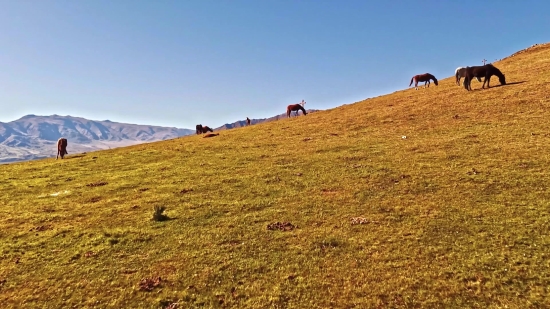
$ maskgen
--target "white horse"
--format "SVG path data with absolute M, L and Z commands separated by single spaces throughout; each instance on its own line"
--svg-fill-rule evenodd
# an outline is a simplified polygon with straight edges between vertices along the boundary
M 460 81 L 463 76 L 464 78 L 465 71 L 467 67 L 459 67 L 455 70 L 456 84 L 460 86 Z M 477 82 L 481 82 L 481 79 L 478 77 L 475 78 L 479 81 Z M 463 84 L 465 81 L 464 79 L 464 81 Z

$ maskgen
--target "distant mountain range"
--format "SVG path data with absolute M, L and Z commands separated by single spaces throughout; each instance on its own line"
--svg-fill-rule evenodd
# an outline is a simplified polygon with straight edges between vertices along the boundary
M 120 147 L 175 138 L 194 133 L 195 130 L 188 129 L 119 123 L 107 120 L 103 121 L 97 121 L 71 116 L 42 116 L 28 115 L 14 121 L 5 123 L 0 122 L 0 163 L 51 157 L 56 155 L 56 142 L 61 137 L 67 138 L 69 142 L 68 151 L 71 154 Z
M 17 120 L 5 123 L 0 122 L 0 163 L 4 163 L 52 157 L 56 156 L 56 142 L 61 137 L 67 138 L 69 143 L 68 148 L 69 155 L 79 153 L 128 146 L 143 143 L 171 139 L 195 133 L 195 129 L 182 129 L 178 128 L 120 123 L 107 120 L 101 121 L 90 120 L 78 117 L 53 115 L 45 116 L 27 115 Z M 246 126 L 246 121 L 242 120 L 230 124 L 226 124 L 215 129 L 217 131 Z M 286 117 L 286 113 L 269 118 L 261 119 L 251 119 L 251 124 L 256 124 L 280 119 Z M 316 111 L 308 110 L 308 113 Z

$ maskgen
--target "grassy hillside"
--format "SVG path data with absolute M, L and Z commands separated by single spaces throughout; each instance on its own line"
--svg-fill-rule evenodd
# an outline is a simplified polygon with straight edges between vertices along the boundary
M 454 84 L 454 77 L 442 80 L 438 87 L 417 90 L 413 88 L 310 115 L 221 132 L 219 136 L 207 139 L 196 136 L 93 153 L 56 161 L 50 159 L 0 166 L 0 302 L 3 308 L 176 308 L 230 308 L 550 308 L 550 190 L 548 186 L 550 158 L 550 45 L 540 45 L 494 64 L 506 74 L 509 85 L 470 92 Z M 171 221 L 152 222 L 153 206 L 165 206 Z M 269 231 L 268 224 L 289 221 L 295 229 Z M 141 279 L 158 277 L 158 285 L 150 284 L 151 291 L 139 289 Z M 479 89 L 482 85 L 474 80 L 471 87 Z

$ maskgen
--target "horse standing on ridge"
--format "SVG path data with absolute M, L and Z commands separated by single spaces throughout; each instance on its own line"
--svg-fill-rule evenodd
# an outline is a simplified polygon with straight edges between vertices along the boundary
M 251 121 L 247 116 L 246 120 L 246 124 L 247 126 L 251 125 Z
M 202 126 L 201 124 L 197 125 L 196 126 L 196 133 L 197 135 L 205 133 L 209 132 L 207 131 L 213 132 L 213 131 L 210 127 L 206 126 Z
M 433 75 L 429 73 L 425 73 L 425 74 L 416 75 L 412 77 L 410 82 L 409 87 L 412 85 L 413 81 L 415 82 L 415 90 L 418 90 L 418 82 L 425 82 L 424 88 L 426 88 L 426 84 L 429 88 L 430 82 L 432 79 L 437 87 L 438 83 L 437 79 Z
M 289 118 L 291 114 L 292 111 L 297 111 L 301 110 L 305 116 L 307 113 L 304 107 L 300 104 L 292 104 L 287 106 L 287 118 Z
M 465 76 L 464 73 L 465 75 L 466 69 L 469 67 L 459 67 L 455 70 L 456 84 L 460 86 L 460 82 L 461 78 Z M 481 82 L 481 81 L 480 77 L 476 77 L 476 79 L 479 81 L 477 82 Z
M 474 77 L 478 78 L 483 77 L 485 78 L 482 87 L 483 90 L 485 87 L 485 83 L 487 83 L 487 87 L 490 88 L 489 84 L 491 76 L 496 75 L 499 79 L 500 85 L 506 85 L 505 75 L 497 68 L 490 64 L 482 66 L 478 66 L 468 67 L 465 73 L 464 88 L 469 91 L 471 90 L 471 81 Z
M 61 159 L 64 159 L 64 155 L 69 153 L 66 151 L 67 145 L 67 139 L 65 138 L 59 138 L 57 142 L 57 154 L 56 161 L 61 155 Z

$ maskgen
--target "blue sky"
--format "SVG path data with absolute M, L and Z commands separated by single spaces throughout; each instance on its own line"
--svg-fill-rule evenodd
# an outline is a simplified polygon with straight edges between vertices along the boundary
M 265 118 L 284 112 L 287 105 L 306 99 L 306 108 L 325 109 L 406 88 L 412 75 L 429 72 L 439 78 L 450 77 L 457 66 L 480 65 L 483 58 L 494 61 L 534 44 L 548 42 L 550 1 L 454 1 L 428 0 L 424 1 L 226 0 L 158 0 L 65 0 L 0 0 L 0 122 L 12 121 L 27 114 L 48 115 L 54 114 L 78 116 L 91 119 L 190 128 L 199 123 L 215 127 L 246 118 Z

